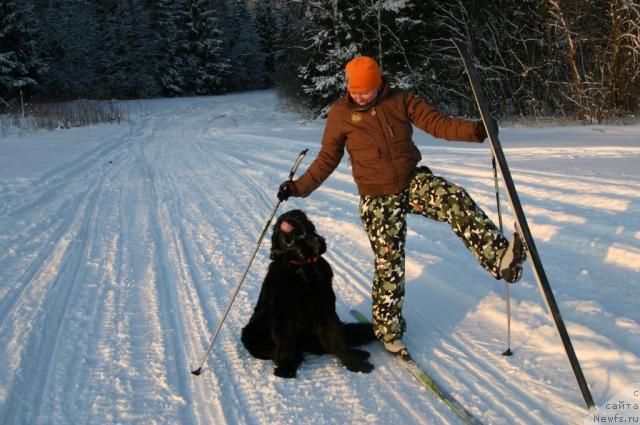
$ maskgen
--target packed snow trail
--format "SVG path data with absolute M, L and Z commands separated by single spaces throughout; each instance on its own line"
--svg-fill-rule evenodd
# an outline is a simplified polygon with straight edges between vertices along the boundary
M 282 112 L 273 92 L 255 92 L 236 95 L 137 102 L 139 111 L 128 124 L 56 131 L 27 137 L 0 139 L 0 357 L 0 423 L 175 423 L 188 424 L 355 423 L 459 423 L 457 418 L 376 344 L 367 345 L 377 369 L 370 375 L 350 373 L 331 356 L 308 356 L 294 381 L 273 377 L 271 363 L 253 359 L 240 344 L 239 333 L 252 311 L 268 262 L 268 240 L 263 244 L 200 377 L 188 373 L 199 362 L 237 284 L 268 215 L 275 204 L 275 193 L 301 149 L 311 148 L 299 171 L 303 172 L 318 152 L 323 122 L 304 122 L 294 114 Z M 501 136 L 515 181 L 562 312 L 597 403 L 603 403 L 631 384 L 640 381 L 640 170 L 640 128 L 634 127 L 504 129 Z M 407 249 L 407 297 L 404 310 L 409 326 L 405 339 L 417 361 L 485 424 L 582 423 L 586 416 L 577 387 L 529 270 L 520 284 L 512 286 L 514 358 L 504 358 L 504 305 L 501 299 L 502 284 L 487 276 L 445 225 L 410 216 Z M 279 210 L 304 208 L 328 243 L 327 257 L 334 270 L 339 315 L 349 321 L 349 309 L 370 310 L 371 252 L 357 213 L 358 197 L 345 160 L 323 186 L 308 199 L 292 199 Z M 495 202 L 488 146 L 448 143 L 416 135 L 426 165 L 463 186 L 495 218 Z

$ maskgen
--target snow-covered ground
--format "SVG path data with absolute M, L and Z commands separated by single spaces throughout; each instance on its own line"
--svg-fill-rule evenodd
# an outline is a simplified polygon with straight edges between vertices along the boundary
M 275 192 L 302 148 L 311 148 L 301 167 L 302 172 L 318 152 L 323 125 L 281 111 L 273 92 L 254 92 L 228 96 L 148 101 L 130 123 L 118 126 L 106 125 L 0 139 L 0 424 L 128 423 L 230 424 L 459 423 L 458 419 L 375 343 L 368 345 L 376 370 L 368 375 L 350 373 L 330 356 L 308 356 L 294 381 L 273 377 L 271 363 L 251 358 L 238 337 L 252 310 L 268 263 L 268 243 L 263 244 L 200 377 L 188 373 L 200 361 L 276 199 Z M 640 378 L 640 126 L 626 127 L 502 128 L 501 139 L 545 268 L 597 405 L 601 405 Z M 506 321 L 502 282 L 493 280 L 479 267 L 446 225 L 411 216 L 409 226 L 405 315 L 409 325 L 405 339 L 416 360 L 483 422 L 495 424 L 582 424 L 587 414 L 573 374 L 528 266 L 522 282 L 512 286 L 512 357 L 504 357 Z M 369 314 L 372 255 L 358 217 L 358 197 L 345 159 L 328 181 L 308 199 L 292 199 L 280 209 L 304 208 L 327 239 L 339 314 L 347 321 L 352 307 Z M 431 170 L 461 184 L 497 220 L 488 145 L 442 142 L 420 133 L 415 138 Z M 506 210 L 507 232 L 513 230 L 513 219 Z

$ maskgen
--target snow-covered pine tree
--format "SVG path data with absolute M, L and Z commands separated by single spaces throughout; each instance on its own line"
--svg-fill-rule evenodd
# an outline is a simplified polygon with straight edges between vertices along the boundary
M 231 72 L 227 81 L 228 90 L 241 90 L 264 88 L 264 68 L 265 56 L 260 47 L 260 41 L 257 33 L 255 20 L 254 11 L 249 9 L 246 0 L 217 0 L 219 5 L 216 9 L 224 21 L 223 47 L 229 58 Z
M 18 0 L 0 0 L 0 107 L 7 107 L 12 100 L 19 98 L 19 90 L 29 92 L 37 88 L 44 66 L 39 57 L 36 45 L 36 23 L 33 17 L 30 3 Z
M 279 47 L 275 52 L 274 63 L 274 83 L 280 93 L 296 102 L 305 104 L 303 94 L 303 83 L 298 74 L 298 67 L 306 63 L 306 51 L 303 47 L 303 33 L 305 4 L 297 0 L 277 0 L 278 35 Z
M 97 14 L 93 1 L 59 0 L 55 2 L 39 1 L 36 14 L 39 22 L 39 36 L 38 41 L 44 59 L 48 65 L 48 69 L 43 86 L 46 95 L 55 99 L 64 99 L 91 96 L 99 78 L 96 60 L 98 49 L 102 48 L 99 42 Z
M 257 34 L 257 38 L 260 49 L 260 54 L 263 59 L 262 67 L 264 74 L 262 85 L 264 87 L 273 87 L 274 81 L 277 54 L 281 49 L 281 41 L 279 37 L 281 33 L 280 24 L 277 13 L 277 6 L 275 0 L 257 0 L 255 6 L 255 22 Z
M 343 92 L 343 67 L 355 54 L 367 54 L 379 60 L 390 83 L 413 90 L 435 106 L 458 114 L 475 114 L 466 81 L 460 78 L 461 62 L 448 38 L 463 39 L 472 49 L 494 111 L 504 115 L 581 115 L 593 121 L 640 111 L 640 0 L 498 0 L 491 2 L 448 0 L 153 0 L 23 0 L 0 0 L 0 105 L 19 95 L 13 84 L 19 76 L 40 82 L 41 93 L 52 98 L 73 98 L 81 96 L 146 96 L 154 94 L 158 84 L 165 95 L 184 95 L 266 87 L 273 81 L 280 91 L 319 111 Z M 32 40 L 37 27 L 37 48 L 42 54 L 42 61 L 15 60 L 18 50 L 34 44 L 10 39 L 17 29 L 27 35 L 20 40 Z M 32 3 L 38 25 L 15 24 L 29 7 Z M 48 73 L 38 80 L 42 62 L 48 65 Z M 23 58 L 38 58 L 37 53 L 21 53 Z M 192 15 L 192 9 L 205 11 Z
M 163 94 L 167 96 L 175 96 L 179 95 L 183 92 L 184 82 L 178 64 L 179 62 L 176 56 L 177 43 L 181 36 L 178 27 L 178 7 L 179 3 L 174 0 L 154 0 L 150 5 L 152 25 L 155 30 L 155 45 L 153 49 L 156 56 L 154 73 L 156 80 L 160 86 Z
M 306 53 L 305 62 L 298 67 L 299 76 L 303 84 L 304 95 L 308 98 L 311 106 L 316 112 L 324 113 L 330 104 L 344 92 L 344 66 L 351 58 L 360 53 L 369 53 L 361 51 L 362 41 L 360 6 L 357 1 L 330 0 L 311 0 L 306 3 L 304 12 L 303 41 Z
M 154 77 L 154 60 L 156 56 L 152 48 L 154 40 L 149 9 L 136 0 L 104 0 L 98 3 L 99 20 L 98 25 L 100 37 L 100 47 L 97 51 L 96 65 L 99 71 L 100 78 L 95 87 L 96 93 L 99 97 L 136 98 L 153 96 L 159 92 L 160 88 Z
M 305 64 L 300 67 L 300 75 L 305 83 L 304 87 L 305 93 L 311 97 L 312 103 L 315 107 L 324 108 L 344 91 L 344 65 L 353 57 L 360 54 L 372 56 L 379 61 L 383 72 L 391 84 L 414 90 L 420 86 L 420 81 L 424 78 L 420 50 L 425 43 L 429 34 L 425 11 L 430 9 L 418 7 L 419 2 L 411 0 L 331 0 L 308 2 L 305 15 L 306 48 L 309 56 Z
M 206 94 L 216 94 L 226 91 L 225 82 L 229 75 L 230 69 L 228 54 L 223 47 L 222 32 L 220 28 L 219 21 L 216 17 L 215 10 L 207 0 L 184 0 L 179 2 L 176 21 L 178 38 L 176 42 L 176 64 L 175 68 L 176 84 L 180 83 L 181 95 Z

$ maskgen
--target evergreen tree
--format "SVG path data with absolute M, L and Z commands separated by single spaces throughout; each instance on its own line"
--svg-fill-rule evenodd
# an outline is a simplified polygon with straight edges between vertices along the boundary
M 182 93 L 184 84 L 176 55 L 177 47 L 177 43 L 181 36 L 178 31 L 178 7 L 179 3 L 174 0 L 156 0 L 151 5 L 151 15 L 154 29 L 156 27 L 156 34 L 154 49 L 156 56 L 154 75 L 164 95 L 171 96 L 175 96 Z
M 424 19 L 424 10 L 419 8 L 415 1 L 361 0 L 322 0 L 308 2 L 305 12 L 305 26 L 307 61 L 299 67 L 301 78 L 304 82 L 304 91 L 310 98 L 313 107 L 319 109 L 326 108 L 335 99 L 344 92 L 344 65 L 356 55 L 368 55 L 377 59 L 386 77 L 393 85 L 411 89 L 419 87 L 423 72 L 422 61 L 418 48 L 424 44 L 428 33 Z
M 228 90 L 241 90 L 264 88 L 264 55 L 260 48 L 260 43 L 256 29 L 255 18 L 253 12 L 249 10 L 246 0 L 222 0 L 223 6 L 218 8 L 224 20 L 224 49 L 229 55 L 231 72 L 227 81 Z
M 169 74 L 173 79 L 173 86 L 176 94 L 185 95 L 223 93 L 226 89 L 224 83 L 230 72 L 229 61 L 228 57 L 222 46 L 221 32 L 216 18 L 211 8 L 205 0 L 185 0 L 178 2 L 176 20 L 175 60 Z
M 152 34 L 150 12 L 137 0 L 116 0 L 106 1 L 102 0 L 98 9 L 100 18 L 98 27 L 101 41 L 101 48 L 97 50 L 97 62 L 100 78 L 96 85 L 97 94 L 101 97 L 135 98 L 151 96 L 159 92 L 159 87 L 154 78 L 153 65 L 153 60 L 156 56 L 150 46 L 154 46 Z
M 208 94 L 276 86 L 281 93 L 318 112 L 344 92 L 344 65 L 359 53 L 372 56 L 380 62 L 384 75 L 391 84 L 410 89 L 440 109 L 457 114 L 477 115 L 459 57 L 449 39 L 463 40 L 472 50 L 494 113 L 499 115 L 546 116 L 551 114 L 581 117 L 588 122 L 640 111 L 640 0 L 496 0 L 492 2 L 449 0 L 95 0 L 0 0 L 0 106 L 17 97 L 16 82 L 52 98 L 99 97 L 147 97 L 161 92 L 166 95 Z
M 208 10 L 206 1 L 196 0 L 192 2 L 189 18 L 187 36 L 188 44 L 186 51 L 190 52 L 188 59 L 189 66 L 187 75 L 192 82 L 193 92 L 199 94 L 219 93 L 225 91 L 224 82 L 229 73 L 229 61 L 223 49 L 220 28 L 212 10 Z
M 44 70 L 44 64 L 39 60 L 36 45 L 36 35 L 35 30 L 36 24 L 29 4 L 18 0 L 0 0 L 0 107 L 9 105 L 10 101 L 18 96 L 20 91 L 31 91 L 38 86 L 41 74 Z
M 99 78 L 97 62 L 97 53 L 101 46 L 99 42 L 98 23 L 95 7 L 92 1 L 60 0 L 54 2 L 46 2 L 38 9 L 39 27 L 39 41 L 44 59 L 48 65 L 48 70 L 44 84 L 44 91 L 50 97 L 61 99 L 94 95 L 94 90 Z
M 278 0 L 276 3 L 276 14 L 278 23 L 277 28 L 277 37 L 278 43 L 274 55 L 274 84 L 281 94 L 284 96 L 302 103 L 304 98 L 301 96 L 302 90 L 302 82 L 298 74 L 298 66 L 303 63 L 306 52 L 302 47 L 303 41 L 303 36 L 302 32 L 304 19 L 304 6 L 301 2 L 294 0 Z
M 298 68 L 300 78 L 303 83 L 304 94 L 309 98 L 312 108 L 317 111 L 325 111 L 328 106 L 344 92 L 344 66 L 353 57 L 359 53 L 369 53 L 362 52 L 363 36 L 360 25 L 362 21 L 358 1 L 323 0 L 311 0 L 305 4 L 303 34 L 305 43 L 304 48 L 307 54 L 304 61 Z
M 277 56 L 278 52 L 281 48 L 281 40 L 279 39 L 281 32 L 280 23 L 278 19 L 276 2 L 273 0 L 257 0 L 255 8 L 255 22 L 259 46 L 259 53 L 263 60 L 262 67 L 264 75 L 262 83 L 262 87 L 272 87 L 274 83 Z

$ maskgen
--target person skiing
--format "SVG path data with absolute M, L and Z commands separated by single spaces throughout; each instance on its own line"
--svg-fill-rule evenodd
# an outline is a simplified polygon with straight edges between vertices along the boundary
M 419 214 L 433 220 L 448 222 L 452 229 L 479 262 L 494 278 L 513 283 L 520 279 L 525 256 L 522 241 L 516 232 L 509 242 L 463 188 L 435 175 L 425 166 L 417 166 L 422 156 L 412 139 L 412 124 L 435 137 L 450 140 L 482 143 L 487 136 L 483 123 L 448 116 L 433 108 L 410 92 L 392 87 L 383 79 L 378 62 L 367 56 L 358 56 L 347 63 L 345 68 L 347 93 L 331 106 L 323 134 L 321 149 L 313 162 L 300 178 L 283 182 L 279 187 L 278 198 L 283 201 L 291 197 L 307 197 L 329 177 L 341 161 L 346 147 L 350 157 L 353 177 L 360 196 L 360 217 L 374 253 L 375 265 L 372 293 L 372 320 L 376 337 L 382 342 L 387 350 L 397 355 L 409 357 L 402 338 L 407 326 L 402 314 L 405 266 L 406 213 Z

